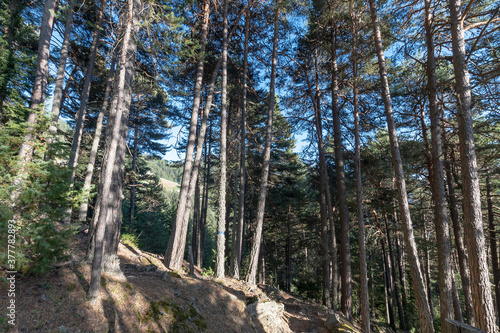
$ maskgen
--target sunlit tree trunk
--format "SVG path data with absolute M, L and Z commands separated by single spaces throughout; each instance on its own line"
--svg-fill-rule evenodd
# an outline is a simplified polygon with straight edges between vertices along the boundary
M 457 115 L 458 121 L 462 183 L 464 218 L 464 227 L 465 241 L 468 251 L 474 312 L 475 326 L 489 333 L 497 330 L 490 285 L 485 238 L 483 228 L 481 205 L 481 198 L 475 148 L 471 98 L 471 88 L 466 59 L 466 50 L 463 23 L 464 18 L 461 12 L 461 0 L 449 0 L 453 57 L 453 63 L 458 101 L 458 111 Z
M 445 191 L 442 152 L 441 130 L 440 121 L 440 113 L 437 104 L 437 81 L 436 81 L 433 33 L 431 6 L 431 0 L 425 0 L 425 23 L 427 51 L 427 88 L 429 103 L 429 107 L 431 126 L 431 140 L 432 172 L 434 180 L 431 185 L 434 207 L 434 222 L 436 231 L 438 264 L 438 273 L 440 316 L 442 332 L 447 333 L 449 327 L 445 320 L 454 317 L 452 293 L 452 274 L 448 218 Z
M 175 221 L 170 236 L 169 241 L 164 260 L 167 267 L 174 269 L 179 270 L 181 266 L 184 247 L 182 247 L 182 252 L 180 260 L 178 252 L 182 242 L 182 232 L 187 201 L 193 163 L 193 154 L 195 146 L 196 135 L 199 111 L 201 99 L 201 92 L 203 77 L 206 45 L 208 32 L 210 8 L 210 0 L 204 0 L 202 6 L 203 10 L 200 39 L 200 48 L 199 59 L 197 65 L 193 104 L 188 141 L 185 158 L 184 167 Z
M 85 196 L 80 207 L 79 215 L 78 219 L 79 223 L 84 223 L 87 219 L 89 196 L 94 169 L 101 136 L 104 125 L 103 126 L 104 115 L 108 112 L 108 108 L 113 81 L 115 77 L 116 54 L 114 54 L 107 80 L 105 91 L 104 100 L 97 118 L 92 145 L 86 170 L 84 185 L 82 190 Z M 93 227 L 89 228 L 89 234 L 91 234 Z
M 384 103 L 393 163 L 396 180 L 396 184 L 401 218 L 408 257 L 412 279 L 420 327 L 423 332 L 430 333 L 434 332 L 433 322 L 429 305 L 425 296 L 425 291 L 420 264 L 418 260 L 418 255 L 409 208 L 406 186 L 396 130 L 393 116 L 392 105 L 385 61 L 383 50 L 381 34 L 374 0 L 369 0 L 371 12 L 374 36 L 377 53 L 379 67 L 379 71 L 382 87 L 382 95 Z
M 271 159 L 271 148 L 273 132 L 273 119 L 275 104 L 275 92 L 276 78 L 279 29 L 280 5 L 280 0 L 276 0 L 275 7 L 273 45 L 271 71 L 271 75 L 268 110 L 268 116 L 266 124 L 266 133 L 265 146 L 263 154 L 263 162 L 259 197 L 257 207 L 256 227 L 250 257 L 249 268 L 246 277 L 246 283 L 255 284 L 256 278 L 258 261 L 259 257 L 264 219 L 265 207 L 269 174 Z
M 227 20 L 228 4 L 229 0 L 224 0 L 223 25 L 223 39 L 222 62 L 222 79 L 221 108 L 221 122 L 220 155 L 220 169 L 219 192 L 219 213 L 217 226 L 216 247 L 216 262 L 215 271 L 217 279 L 223 279 L 225 276 L 225 267 L 224 262 L 225 257 L 226 219 L 226 189 L 227 167 L 227 126 L 228 122 L 227 111 L 227 57 L 228 41 L 227 37 L 228 29 L 228 18 Z
M 99 290 L 104 250 L 108 253 L 112 252 L 114 246 L 110 244 L 105 244 L 106 233 L 111 234 L 107 230 L 115 220 L 113 218 L 113 211 L 112 207 L 114 202 L 122 199 L 117 196 L 120 194 L 113 190 L 113 176 L 116 171 L 117 166 L 116 162 L 123 158 L 124 142 L 122 141 L 126 134 L 126 119 L 128 112 L 127 107 L 129 107 L 131 94 L 125 91 L 130 88 L 133 74 L 133 67 L 136 51 L 136 38 L 138 31 L 138 15 L 141 5 L 139 0 L 127 0 L 126 25 L 125 31 L 122 43 L 122 50 L 120 56 L 117 86 L 115 88 L 115 94 L 117 102 L 115 109 L 110 111 L 109 123 L 113 125 L 107 130 L 110 135 L 109 144 L 106 148 L 105 154 L 106 158 L 103 162 L 103 170 L 101 174 L 102 192 L 102 202 L 98 222 L 96 228 L 93 260 L 92 265 L 90 285 L 88 293 L 88 297 L 93 304 L 96 301 L 99 293 Z
M 251 20 L 250 2 L 247 8 L 245 20 L 245 36 L 244 49 L 242 86 L 243 86 L 242 96 L 240 128 L 240 141 L 239 152 L 240 156 L 239 169 L 239 204 L 237 226 L 236 230 L 237 232 L 234 245 L 235 253 L 234 259 L 235 261 L 232 266 L 231 276 L 234 278 L 239 279 L 240 275 L 242 254 L 243 236 L 245 213 L 246 178 L 246 120 L 248 80 L 248 44 L 250 36 L 250 18 Z

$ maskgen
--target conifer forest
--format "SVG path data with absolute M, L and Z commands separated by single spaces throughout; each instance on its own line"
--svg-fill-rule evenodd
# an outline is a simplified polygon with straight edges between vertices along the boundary
M 499 332 L 500 319 L 500 9 L 498 0 L 129 0 L 0 0 L 0 327 L 11 332 L 439 332 Z M 292 298 L 301 304 L 300 317 L 289 316 L 281 329 L 275 320 L 247 323 L 251 305 L 247 305 L 272 303 L 293 314 Z M 220 293 L 234 291 L 221 308 L 213 293 L 199 292 L 213 287 Z M 327 321 L 313 329 L 298 328 L 316 319 L 319 310 Z

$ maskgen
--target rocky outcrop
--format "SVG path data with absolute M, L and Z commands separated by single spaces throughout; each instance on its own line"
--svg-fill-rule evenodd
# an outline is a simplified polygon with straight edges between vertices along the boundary
M 284 319 L 284 305 L 273 301 L 257 301 L 247 306 L 246 310 L 249 314 L 252 319 L 255 323 L 260 324 L 266 333 L 286 333 L 291 332 L 288 325 Z

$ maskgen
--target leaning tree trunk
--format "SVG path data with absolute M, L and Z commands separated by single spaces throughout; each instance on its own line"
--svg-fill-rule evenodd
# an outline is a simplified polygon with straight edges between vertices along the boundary
M 397 189 L 399 205 L 406 247 L 415 294 L 416 305 L 419 318 L 420 328 L 423 332 L 430 333 L 434 332 L 433 322 L 429 305 L 426 299 L 425 292 L 420 264 L 418 260 L 418 253 L 413 230 L 409 207 L 403 168 L 393 114 L 390 92 L 384 56 L 380 29 L 374 0 L 369 0 L 372 19 L 374 36 L 377 53 L 382 89 L 382 95 L 384 103 L 387 122 Z
M 489 333 L 497 330 L 489 277 L 485 238 L 483 228 L 480 191 L 475 148 L 471 100 L 471 88 L 466 59 L 465 41 L 461 8 L 461 0 L 449 0 L 449 4 L 451 24 L 453 63 L 458 101 L 458 111 L 457 115 L 461 165 L 464 219 L 464 228 L 465 240 L 468 251 L 475 322 L 475 326 Z
M 216 278 L 221 279 L 225 278 L 225 271 L 224 260 L 225 256 L 226 208 L 226 189 L 227 167 L 227 125 L 228 121 L 227 114 L 227 56 L 228 42 L 227 38 L 228 28 L 228 21 L 227 17 L 228 5 L 229 0 L 224 0 L 223 35 L 222 68 L 221 118 L 220 159 L 219 203 L 219 212 L 217 228 L 216 245 L 216 264 L 215 268 L 216 274 Z
M 67 14 L 66 19 L 63 41 L 60 54 L 60 58 L 56 80 L 56 83 L 53 97 L 52 108 L 51 117 L 52 115 L 52 121 L 48 131 L 55 136 L 57 132 L 57 125 L 62 105 L 61 102 L 63 94 L 63 88 L 65 73 L 67 59 L 71 33 L 72 28 L 73 24 L 73 10 L 75 4 L 73 0 L 70 0 Z
M 87 70 L 85 75 L 82 94 L 80 100 L 80 107 L 77 116 L 69 161 L 68 166 L 72 171 L 69 182 L 70 188 L 73 188 L 75 178 L 77 169 L 84 124 L 92 81 L 93 71 L 96 59 L 100 35 L 103 23 L 104 13 L 106 5 L 106 1 L 104 0 L 101 3 L 101 8 L 99 13 L 97 26 L 95 27 L 94 31 L 92 44 L 90 50 L 90 56 L 87 65 Z M 64 223 L 71 223 L 72 213 L 72 205 L 66 209 Z
M 349 213 L 347 203 L 347 194 L 345 180 L 344 164 L 342 142 L 342 138 L 340 120 L 340 110 L 338 104 L 338 88 L 336 50 L 336 38 L 335 34 L 333 39 L 332 70 L 332 118 L 334 135 L 335 166 L 337 178 L 337 195 L 339 203 L 340 229 L 340 253 L 341 291 L 341 310 L 349 320 L 352 320 L 352 284 L 351 263 L 350 246 L 349 223 Z
M 87 166 L 83 189 L 84 198 L 80 207 L 78 222 L 83 223 L 86 221 L 87 217 L 89 197 L 92 180 L 95 164 L 103 127 L 103 123 L 104 117 L 108 110 L 109 101 L 112 88 L 112 84 L 115 77 L 116 54 L 114 54 L 107 80 L 104 98 L 101 108 L 96 121 L 96 126 L 89 158 Z M 89 230 L 89 234 L 92 232 L 93 226 Z
M 442 332 L 447 333 L 449 327 L 445 320 L 454 316 L 452 292 L 452 273 L 450 247 L 450 239 L 444 180 L 440 118 L 440 114 L 437 104 L 437 85 L 435 69 L 436 67 L 434 53 L 433 28 L 432 23 L 433 19 L 431 11 L 431 0 L 425 0 L 425 23 L 427 51 L 427 88 L 429 103 L 429 107 L 431 126 L 431 138 L 432 144 L 431 148 L 432 168 L 433 181 L 431 185 L 434 207 L 434 220 L 436 232 L 438 259 L 438 285 L 439 283 L 440 316 Z
M 183 261 L 178 259 L 177 253 L 182 241 L 182 232 L 187 200 L 193 162 L 193 152 L 194 152 L 198 118 L 201 99 L 201 91 L 203 78 L 205 55 L 205 51 L 207 40 L 210 9 L 210 0 L 203 0 L 203 14 L 200 39 L 200 48 L 199 59 L 197 65 L 193 104 L 190 125 L 188 141 L 186 151 L 184 167 L 180 190 L 175 222 L 170 235 L 169 241 L 164 260 L 167 267 L 179 270 Z
M 109 208 L 113 204 L 113 200 L 121 200 L 112 192 L 113 174 L 115 170 L 115 163 L 119 153 L 120 146 L 120 142 L 124 128 L 123 115 L 127 112 L 125 108 L 130 101 L 125 101 L 125 97 L 132 97 L 126 91 L 126 85 L 131 83 L 133 67 L 129 65 L 134 63 L 136 51 L 136 38 L 138 27 L 138 15 L 141 4 L 138 0 L 127 0 L 126 24 L 119 64 L 119 79 L 115 88 L 116 99 L 117 101 L 115 109 L 110 111 L 109 123 L 113 125 L 109 130 L 110 135 L 109 144 L 106 150 L 106 159 L 103 164 L 103 170 L 101 174 L 102 192 L 102 200 L 100 212 L 95 235 L 94 253 L 92 262 L 91 279 L 88 293 L 88 297 L 93 304 L 96 301 L 99 293 L 101 270 L 103 260 L 104 242 L 106 230 L 112 221 L 112 215 L 113 211 Z
M 53 29 L 56 0 L 46 0 L 44 5 L 38 45 L 37 64 L 33 89 L 31 97 L 30 106 L 31 111 L 26 121 L 27 126 L 23 141 L 20 147 L 18 157 L 18 169 L 17 174 L 12 184 L 13 190 L 9 199 L 11 206 L 15 206 L 18 199 L 22 191 L 22 186 L 28 177 L 29 170 L 28 169 L 34 150 L 34 129 L 36 125 L 40 105 L 44 102 L 46 93 L 47 82 L 49 73 L 50 41 Z
M 256 226 L 250 257 L 249 268 L 246 277 L 246 283 L 255 284 L 262 234 L 264 218 L 268 181 L 271 159 L 271 148 L 273 132 L 273 119 L 275 104 L 275 88 L 277 65 L 277 55 L 279 31 L 280 4 L 280 0 L 276 0 L 275 4 L 274 25 L 273 46 L 271 72 L 271 76 L 269 96 L 268 113 L 268 117 L 266 125 L 266 133 L 265 146 L 263 154 L 263 165 L 262 169 L 260 190 L 257 208 Z

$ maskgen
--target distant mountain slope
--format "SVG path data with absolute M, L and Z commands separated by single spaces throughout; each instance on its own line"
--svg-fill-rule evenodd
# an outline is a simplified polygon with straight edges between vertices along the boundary
M 180 184 L 177 183 L 166 179 L 164 178 L 160 178 L 160 181 L 163 188 L 167 191 L 179 191 L 180 187 Z
M 148 166 L 152 173 L 153 173 L 159 177 L 176 183 L 180 183 L 182 178 L 183 167 L 182 165 L 169 163 L 168 161 L 157 159 L 149 159 L 147 162 Z

